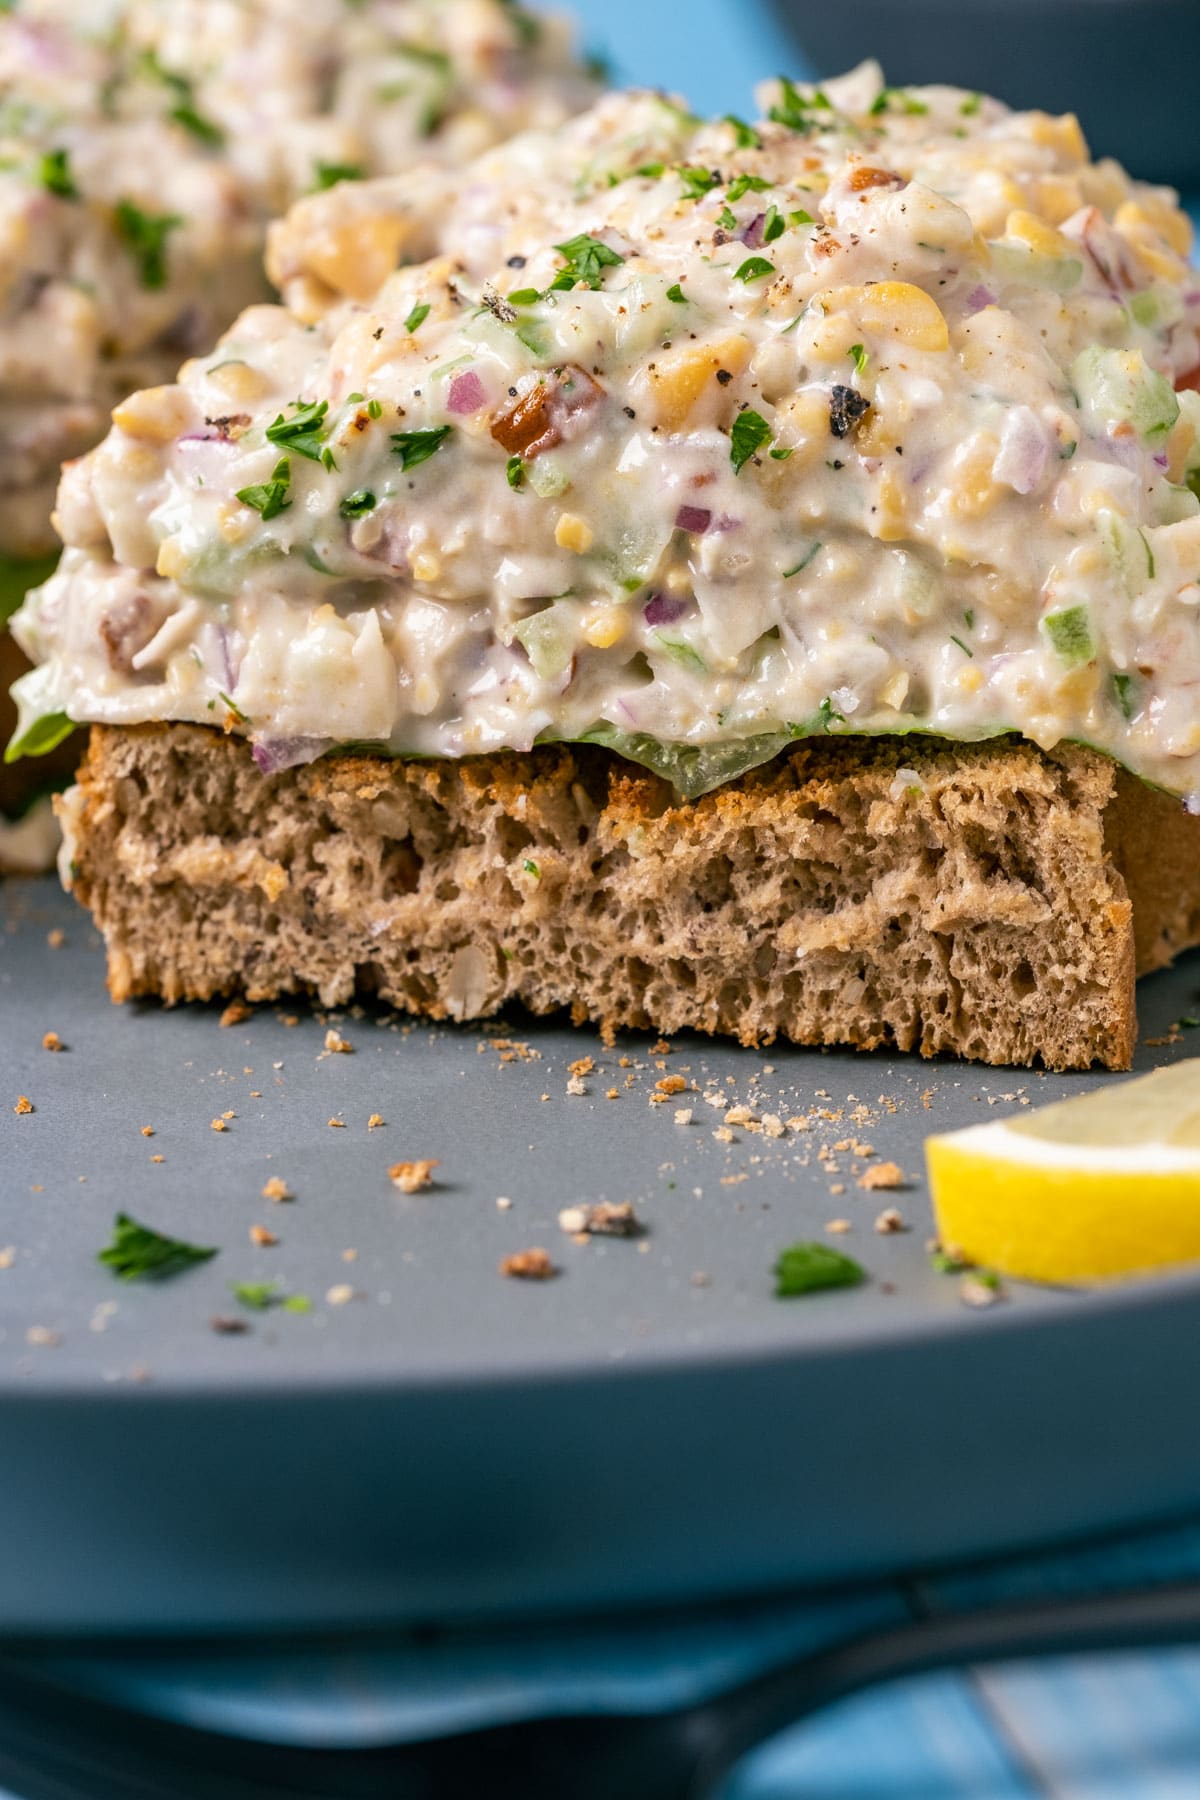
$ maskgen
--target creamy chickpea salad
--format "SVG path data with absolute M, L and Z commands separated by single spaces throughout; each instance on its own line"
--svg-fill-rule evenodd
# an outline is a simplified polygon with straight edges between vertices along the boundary
M 107 429 L 112 405 L 134 388 L 171 379 L 185 355 L 208 346 L 250 301 L 268 296 L 260 264 L 267 220 L 307 190 L 407 166 L 420 159 L 461 162 L 521 127 L 554 123 L 588 103 L 596 89 L 572 57 L 564 26 L 501 0 L 86 0 L 9 0 L 0 10 L 0 556 L 33 559 L 57 548 L 49 521 L 61 461 L 92 446 Z
M 58 574 L 26 603 L 15 629 L 41 667 L 19 684 L 21 743 L 34 750 L 76 721 L 206 720 L 248 736 L 265 773 L 354 742 L 391 752 L 453 757 L 556 740 L 602 742 L 698 795 L 808 734 L 925 732 L 970 740 L 1013 729 L 1046 748 L 1066 738 L 1093 744 L 1200 809 L 1200 395 L 1200 279 L 1188 268 L 1189 228 L 1171 195 L 1090 158 L 1077 124 L 946 87 L 893 90 L 871 64 L 821 88 L 769 85 L 762 120 L 700 122 L 662 95 L 612 95 L 565 128 L 522 135 L 454 177 L 427 170 L 399 181 L 342 187 L 303 203 L 272 248 L 291 305 L 253 308 L 178 380 L 121 403 L 105 443 L 65 472 L 57 518 L 68 547 Z

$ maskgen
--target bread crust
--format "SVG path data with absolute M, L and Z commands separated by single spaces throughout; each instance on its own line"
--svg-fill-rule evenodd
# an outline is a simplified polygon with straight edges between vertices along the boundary
M 76 891 L 104 934 L 113 999 L 152 994 L 169 1003 L 239 994 L 254 1002 L 305 992 L 332 1006 L 364 993 L 430 1019 L 486 1017 L 513 1003 L 617 1027 L 730 1034 L 749 1046 L 775 1040 L 946 1053 L 993 1064 L 1128 1068 L 1136 1036 L 1134 977 L 1200 940 L 1200 822 L 1083 748 L 1044 752 L 1017 740 L 961 745 L 925 739 L 814 740 L 696 802 L 680 802 L 664 782 L 598 749 L 556 747 L 453 761 L 400 761 L 350 754 L 264 778 L 244 741 L 201 726 L 94 727 L 77 786 L 61 803 Z

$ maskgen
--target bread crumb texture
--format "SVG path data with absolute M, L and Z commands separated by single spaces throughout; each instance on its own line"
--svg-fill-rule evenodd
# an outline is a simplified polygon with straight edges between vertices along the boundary
M 598 749 L 556 747 L 457 761 L 408 762 L 348 754 L 263 778 L 244 741 L 203 726 L 94 727 L 78 786 L 67 803 L 76 890 L 105 937 L 113 998 L 154 995 L 169 1003 L 232 996 L 251 1004 L 305 991 L 330 1008 L 365 994 L 434 1020 L 487 1018 L 513 1002 L 602 1026 L 731 1034 L 748 1046 L 791 1041 L 950 1054 L 994 1064 L 1127 1068 L 1135 1041 L 1134 977 L 1200 939 L 1200 823 L 1093 752 L 1066 746 L 1048 754 L 1010 738 L 969 746 L 914 739 L 812 741 L 696 802 L 681 803 L 665 783 Z M 921 782 L 896 788 L 901 760 Z M 542 879 L 520 879 L 531 857 Z

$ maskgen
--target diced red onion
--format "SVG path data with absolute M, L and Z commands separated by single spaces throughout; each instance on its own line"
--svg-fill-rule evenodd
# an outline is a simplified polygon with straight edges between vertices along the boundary
M 1162 452 L 1155 453 L 1153 460 L 1158 468 L 1167 469 L 1169 466 L 1169 458 L 1167 454 Z
M 997 302 L 997 296 L 983 284 L 977 284 L 965 297 L 964 306 L 967 313 L 973 314 Z
M 463 416 L 475 413 L 485 404 L 486 396 L 484 387 L 477 373 L 472 369 L 455 376 L 450 385 L 447 402 L 447 409 L 451 414 Z
M 741 242 L 749 248 L 757 249 L 763 245 L 763 233 L 766 217 L 766 213 L 759 213 L 745 228 L 740 235 Z
M 333 740 L 319 737 L 258 738 L 252 745 L 253 758 L 262 775 L 270 775 L 315 761 L 332 746 Z
M 647 624 L 657 626 L 674 623 L 689 610 L 689 602 L 686 598 L 673 597 L 659 592 L 654 594 L 644 608 L 643 616 Z
M 712 514 L 710 510 L 684 504 L 679 508 L 675 521 L 676 528 L 696 535 L 701 535 L 707 532 L 712 522 Z

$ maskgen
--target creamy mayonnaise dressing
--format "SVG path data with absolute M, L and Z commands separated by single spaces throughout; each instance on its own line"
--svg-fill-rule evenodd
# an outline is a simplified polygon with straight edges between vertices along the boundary
M 1011 728 L 1047 747 L 1067 737 L 1091 743 L 1194 802 L 1200 783 L 1200 506 L 1188 484 L 1200 463 L 1200 396 L 1176 390 L 1200 365 L 1200 280 L 1188 269 L 1189 228 L 1171 196 L 1090 159 L 1077 124 L 944 87 L 893 91 L 867 66 L 821 90 L 772 84 L 766 121 L 700 123 L 660 95 L 617 95 L 555 132 L 525 134 L 468 167 L 338 188 L 305 201 L 275 236 L 271 264 L 290 305 L 253 308 L 178 381 L 120 404 L 106 442 L 64 474 L 58 519 L 68 547 L 58 574 L 25 605 L 16 630 L 42 667 L 19 684 L 24 732 L 46 732 L 45 719 L 211 721 L 248 734 L 268 771 L 350 741 L 439 756 L 595 737 L 701 791 L 808 732 L 928 732 L 968 739 Z
M 114 402 L 136 387 L 171 379 L 185 354 L 208 346 L 251 300 L 267 296 L 260 259 L 268 219 L 316 184 L 405 168 L 425 158 L 461 162 L 520 128 L 556 122 L 586 104 L 596 90 L 571 58 L 564 25 L 496 0 L 98 0 L 14 0 L 0 12 L 0 555 L 36 557 L 56 543 L 49 522 L 60 464 L 102 437 Z

